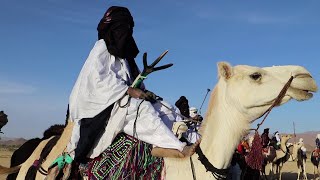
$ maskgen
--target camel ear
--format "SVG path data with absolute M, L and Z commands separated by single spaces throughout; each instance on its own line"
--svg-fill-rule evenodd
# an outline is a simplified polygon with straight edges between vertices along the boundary
M 219 62 L 218 65 L 218 69 L 219 77 L 223 77 L 224 79 L 228 79 L 233 76 L 233 69 L 231 65 L 229 63 L 225 62 Z

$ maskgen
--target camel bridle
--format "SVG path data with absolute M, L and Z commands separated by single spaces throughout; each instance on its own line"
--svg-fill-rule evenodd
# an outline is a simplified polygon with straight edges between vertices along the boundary
M 226 179 L 229 171 L 229 168 L 224 169 L 220 169 L 215 167 L 211 164 L 207 158 L 203 153 L 199 145 L 196 149 L 196 152 L 199 156 L 198 160 L 203 164 L 206 169 L 206 171 L 210 171 L 215 178 L 218 179 Z M 291 76 L 287 83 L 284 86 L 272 104 L 267 110 L 266 112 L 261 115 L 258 119 L 263 116 L 264 116 L 263 120 L 259 123 L 257 124 L 257 128 L 255 129 L 250 129 L 253 130 L 258 131 L 259 128 L 264 122 L 270 113 L 272 109 L 276 106 L 280 105 L 281 101 L 285 95 L 291 84 L 294 78 L 295 77 Z M 194 170 L 193 168 L 192 171 L 194 180 L 196 179 L 195 177 Z

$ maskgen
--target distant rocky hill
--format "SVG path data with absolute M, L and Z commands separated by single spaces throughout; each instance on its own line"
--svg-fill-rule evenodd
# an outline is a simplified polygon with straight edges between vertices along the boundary
M 317 134 L 320 134 L 320 131 L 309 131 L 307 132 L 301 133 L 297 133 L 295 138 L 293 138 L 288 142 L 294 142 L 294 141 L 298 142 L 301 137 L 302 139 L 303 137 L 305 146 L 307 149 L 307 151 L 312 151 L 315 147 L 315 141 Z M 2 137 L 2 139 L 0 139 L 0 145 L 9 146 L 13 145 L 14 146 L 19 146 L 23 144 L 23 143 L 27 141 L 27 139 L 21 138 L 14 138 Z
M 296 142 L 298 142 L 300 138 L 303 138 L 305 146 L 309 152 L 315 148 L 315 141 L 317 134 L 320 134 L 320 131 L 309 131 L 307 132 L 301 133 L 297 133 L 296 136 L 296 138 L 291 139 L 290 143 L 291 141 L 292 143 L 295 139 Z
M 27 140 L 28 139 L 20 138 L 7 138 L 5 137 L 0 140 L 0 145 L 9 146 L 19 146 L 26 142 Z

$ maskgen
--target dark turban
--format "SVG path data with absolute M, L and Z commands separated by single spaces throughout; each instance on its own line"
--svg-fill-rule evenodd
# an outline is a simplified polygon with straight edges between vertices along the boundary
M 138 48 L 133 37 L 132 38 L 134 23 L 133 18 L 130 13 L 128 9 L 124 7 L 112 6 L 106 12 L 97 27 L 98 33 L 98 39 L 104 39 L 108 49 L 109 53 L 115 56 L 125 59 L 131 59 L 136 57 L 139 52 Z
M 175 105 L 180 111 L 182 115 L 188 118 L 190 117 L 189 108 L 189 106 L 187 98 L 184 96 L 182 96 L 176 101 Z

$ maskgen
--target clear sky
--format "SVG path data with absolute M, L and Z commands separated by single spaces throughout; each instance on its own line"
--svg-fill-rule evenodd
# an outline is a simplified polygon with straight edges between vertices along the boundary
M 245 64 L 255 66 L 290 65 L 300 65 L 306 67 L 317 81 L 320 82 L 319 68 L 320 64 L 320 1 L 315 0 L 303 1 L 294 0 L 242 1 L 205 0 L 201 1 L 187 0 L 163 0 L 159 1 L 141 0 L 95 1 L 73 0 L 35 0 L 29 1 L 1 0 L 0 12 L 0 110 L 4 110 L 9 118 L 9 122 L 3 129 L 6 137 L 17 137 L 32 138 L 38 136 L 42 137 L 43 131 L 51 125 L 64 123 L 69 95 L 82 66 L 97 38 L 96 26 L 108 7 L 115 5 L 128 7 L 135 20 L 134 36 L 140 50 L 140 55 L 135 60 L 142 69 L 142 52 L 148 52 L 149 61 L 152 61 L 165 50 L 170 51 L 160 64 L 173 63 L 174 67 L 150 75 L 145 83 L 149 89 L 173 104 L 182 95 L 187 96 L 190 105 L 199 108 L 205 96 L 207 88 L 212 89 L 217 81 L 217 74 L 216 65 L 218 61 L 229 61 L 232 65 Z M 273 110 L 263 127 L 271 127 L 271 133 L 277 130 L 281 132 L 292 132 L 292 122 L 296 122 L 296 131 L 301 132 L 315 130 L 319 130 L 319 95 L 315 94 L 312 100 L 300 103 L 293 101 L 279 108 Z M 201 112 L 205 113 L 208 101 L 207 97 Z

